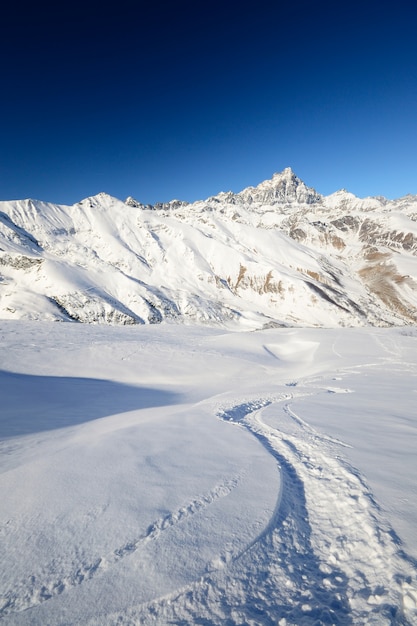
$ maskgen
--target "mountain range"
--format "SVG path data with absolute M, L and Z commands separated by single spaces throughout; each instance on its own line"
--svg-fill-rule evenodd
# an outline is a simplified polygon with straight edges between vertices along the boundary
M 129 196 L 124 202 L 103 192 L 70 206 L 54 204 L 31 199 L 0 202 L 0 318 L 128 324 L 159 323 L 163 321 L 194 322 L 251 329 L 279 326 L 381 326 L 417 324 L 417 196 L 408 196 L 395 200 L 378 197 L 361 199 L 343 189 L 325 197 L 309 187 L 288 168 L 255 187 L 248 187 L 239 193 L 225 192 L 190 204 L 179 200 L 147 206 Z

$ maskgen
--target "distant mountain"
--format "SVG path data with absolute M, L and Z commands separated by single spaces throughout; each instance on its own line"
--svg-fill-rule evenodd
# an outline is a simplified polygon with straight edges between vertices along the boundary
M 0 318 L 75 321 L 94 323 L 155 323 L 172 320 L 255 328 L 278 325 L 317 326 L 401 325 L 417 323 L 417 195 L 391 201 L 381 197 L 361 199 L 344 190 L 325 197 L 306 185 L 288 168 L 255 187 L 248 187 L 239 193 L 225 192 L 191 204 L 177 200 L 152 206 L 143 204 L 130 197 L 125 202 L 102 193 L 71 206 L 57 205 L 34 200 L 0 202 Z

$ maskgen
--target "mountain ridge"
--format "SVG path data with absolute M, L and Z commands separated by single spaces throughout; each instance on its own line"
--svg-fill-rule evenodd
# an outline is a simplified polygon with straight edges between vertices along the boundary
M 259 328 L 266 326 L 323 326 L 404 325 L 417 323 L 417 196 L 408 196 L 392 201 L 381 197 L 359 198 L 343 189 L 325 197 L 298 178 L 289 167 L 254 187 L 248 187 L 237 193 L 225 192 L 191 203 L 178 200 L 146 206 L 130 196 L 123 201 L 102 192 L 72 205 L 61 205 L 28 199 L 0 202 L 0 319 L 51 319 L 92 323 L 158 323 L 164 321 L 207 323 L 234 327 Z

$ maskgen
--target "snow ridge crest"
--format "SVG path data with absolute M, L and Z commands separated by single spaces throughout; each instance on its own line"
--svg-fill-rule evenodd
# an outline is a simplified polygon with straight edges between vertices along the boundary
M 360 199 L 344 190 L 323 197 L 287 168 L 254 187 L 248 187 L 239 193 L 227 192 L 191 204 L 177 200 L 147 206 L 130 197 L 124 202 L 102 192 L 69 206 L 27 200 L 0 202 L 0 319 L 44 319 L 117 324 L 154 323 L 172 320 L 254 328 L 277 326 L 323 326 L 400 325 L 417 323 L 417 197 L 410 196 L 394 201 L 378 198 Z

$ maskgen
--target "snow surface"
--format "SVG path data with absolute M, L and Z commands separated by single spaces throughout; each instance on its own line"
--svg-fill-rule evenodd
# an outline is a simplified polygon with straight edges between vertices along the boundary
M 344 191 L 325 197 L 308 187 L 289 168 L 254 187 L 250 187 L 237 194 L 225 193 L 190 204 L 174 201 L 149 207 L 129 197 L 125 203 L 102 192 L 70 207 L 33 200 L 0 201 L 0 319 L 58 321 L 79 321 L 88 323 L 143 324 L 174 320 L 186 323 L 204 323 L 242 330 L 276 326 L 308 326 L 315 327 L 415 325 L 417 321 L 417 196 L 393 201 L 377 198 L 360 199 Z
M 1 462 L 0 499 L 2 555 L 0 621 L 4 625 L 223 624 L 234 625 L 417 624 L 416 542 L 417 512 L 416 472 L 417 426 L 417 330 L 411 327 L 399 329 L 277 329 L 243 332 L 170 324 L 118 327 L 71 324 L 0 321 L 0 416 Z

